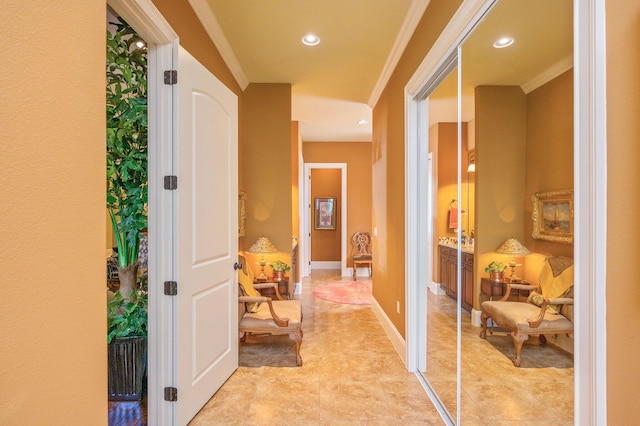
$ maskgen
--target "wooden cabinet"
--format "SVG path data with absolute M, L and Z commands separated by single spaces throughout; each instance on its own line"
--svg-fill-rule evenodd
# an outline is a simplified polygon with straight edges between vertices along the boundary
M 458 254 L 456 249 L 448 246 L 439 246 L 440 256 L 440 282 L 447 295 L 457 301 L 458 296 L 457 291 L 457 280 Z M 474 270 L 474 255 L 469 253 L 462 253 L 461 264 L 461 293 L 462 297 L 461 302 L 462 307 L 466 310 L 471 311 L 473 304 Z
M 474 277 L 474 255 L 467 253 L 462 253 L 462 297 L 461 304 L 467 311 L 471 311 L 473 307 L 473 299 Z

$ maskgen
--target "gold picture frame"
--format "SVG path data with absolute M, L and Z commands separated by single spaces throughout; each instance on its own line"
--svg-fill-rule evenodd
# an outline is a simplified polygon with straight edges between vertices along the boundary
M 532 235 L 534 239 L 544 240 L 568 244 L 572 244 L 574 236 L 574 190 L 560 190 L 562 191 L 544 192 L 535 193 L 532 197 L 533 207 L 532 219 L 533 221 L 533 228 Z
M 336 230 L 336 197 L 326 197 L 320 198 L 315 198 L 315 230 Z

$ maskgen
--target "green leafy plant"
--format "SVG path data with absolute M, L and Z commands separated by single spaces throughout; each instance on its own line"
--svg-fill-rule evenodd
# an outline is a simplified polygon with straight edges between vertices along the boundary
M 115 31 L 107 31 L 107 81 L 106 98 L 107 120 L 107 205 L 118 249 L 118 265 L 122 291 L 128 295 L 131 290 L 136 287 L 135 281 L 137 269 L 139 242 L 141 233 L 147 226 L 148 178 L 147 154 L 148 148 L 147 97 L 147 50 L 136 46 L 140 39 L 127 23 L 118 18 Z M 128 280 L 127 284 L 123 283 L 123 279 Z
M 114 298 L 107 303 L 107 309 L 108 329 L 107 342 L 111 343 L 113 339 L 120 338 L 137 336 L 146 338 L 148 331 L 148 297 L 147 293 L 141 290 L 136 290 L 125 299 L 119 291 L 115 293 Z
M 276 271 L 287 272 L 291 270 L 291 267 L 286 263 L 280 260 L 276 260 L 276 261 L 269 263 L 269 266 L 273 269 L 271 270 Z
M 502 262 L 497 261 L 493 261 L 486 266 L 488 267 L 485 267 L 484 271 L 489 273 L 494 272 L 502 272 L 509 266 Z

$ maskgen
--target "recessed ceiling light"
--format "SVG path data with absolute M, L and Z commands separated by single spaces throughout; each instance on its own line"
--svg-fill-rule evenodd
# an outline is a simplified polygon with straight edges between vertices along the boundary
M 494 48 L 504 48 L 510 46 L 514 43 L 514 39 L 511 37 L 502 37 L 494 42 L 493 45 Z
M 369 123 L 369 121 L 365 119 L 362 119 L 357 122 L 357 123 L 361 125 L 364 125 Z
M 313 34 L 308 34 L 303 37 L 302 38 L 302 43 L 308 46 L 314 46 L 320 43 L 320 38 L 317 36 Z

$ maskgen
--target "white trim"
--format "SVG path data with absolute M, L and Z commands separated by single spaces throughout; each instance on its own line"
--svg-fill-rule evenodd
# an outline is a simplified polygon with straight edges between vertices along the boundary
M 527 94 L 557 77 L 570 69 L 574 66 L 574 59 L 572 53 L 551 66 L 538 75 L 522 85 L 521 87 L 525 94 Z
M 386 86 L 406 47 L 412 37 L 431 0 L 413 0 L 408 10 L 400 30 L 381 73 L 368 100 L 368 104 L 372 109 L 379 99 L 380 96 Z
M 481 315 L 482 311 L 481 310 L 477 310 L 474 308 L 472 308 L 471 315 L 471 323 L 472 325 L 477 327 L 481 327 L 482 323 L 481 322 Z
M 248 86 L 249 82 L 227 39 L 209 5 L 206 0 L 188 0 L 196 15 L 219 52 L 232 74 L 243 91 Z
M 339 261 L 312 261 L 311 264 L 311 269 L 341 269 L 341 262 Z
M 379 304 L 373 296 L 371 298 L 371 307 L 372 311 L 380 323 L 402 361 L 405 365 L 407 364 L 406 355 L 406 347 L 404 338 L 400 335 L 395 326 L 391 321 Z
M 341 169 L 341 256 L 340 265 L 337 269 L 344 270 L 346 267 L 346 259 L 347 253 L 346 249 L 347 231 L 347 163 L 304 163 L 304 174 L 303 199 L 304 201 L 303 208 L 306 207 L 306 211 L 302 214 L 301 223 L 303 227 L 300 238 L 300 251 L 301 263 L 300 268 L 301 278 L 310 274 L 311 264 L 311 240 L 310 235 L 312 226 L 310 216 L 311 202 L 311 170 L 315 168 L 320 169 Z
M 574 134 L 575 234 L 574 250 L 576 262 L 575 282 L 580 284 L 581 291 L 576 291 L 575 320 L 578 331 L 575 335 L 574 357 L 575 361 L 575 424 L 605 425 L 607 421 L 606 342 L 606 323 L 607 173 L 606 108 L 606 61 L 605 0 L 574 1 L 574 42 L 575 48 L 574 97 Z
M 429 285 L 428 283 L 428 288 L 431 293 L 435 295 L 444 295 L 447 293 L 446 292 L 442 287 L 440 283 L 432 282 L 431 281 Z
M 476 24 L 478 16 L 482 16 L 498 0 L 465 0 L 442 32 L 405 87 L 405 93 L 416 95 L 421 90 L 431 74 L 442 66 L 444 62 L 454 51 L 474 25 Z
M 178 37 L 155 6 L 150 0 L 108 0 L 108 5 L 131 25 L 139 35 L 143 37 L 149 46 L 148 68 L 149 178 L 148 192 L 149 196 L 149 269 L 148 368 L 148 424 L 163 425 L 173 424 L 177 413 L 175 404 L 164 401 L 162 388 L 175 385 L 173 373 L 173 300 L 162 296 L 163 290 L 161 283 L 173 276 L 172 229 L 172 192 L 163 190 L 157 183 L 162 182 L 162 176 L 172 174 L 173 166 L 172 142 L 173 138 L 173 86 L 163 85 L 163 70 L 173 69 L 177 56 Z

